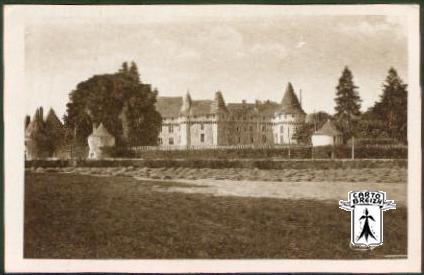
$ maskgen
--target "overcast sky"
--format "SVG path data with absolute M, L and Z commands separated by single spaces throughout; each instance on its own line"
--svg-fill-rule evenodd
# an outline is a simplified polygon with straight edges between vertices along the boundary
M 201 12 L 191 15 L 187 13 L 181 14 L 177 12 L 167 14 L 166 20 L 152 20 L 155 15 L 141 13 L 133 20 L 113 20 L 109 17 L 97 17 L 89 22 L 84 18 L 73 17 L 71 21 L 54 19 L 41 21 L 27 25 L 25 32 L 25 87 L 28 94 L 27 111 L 32 114 L 37 106 L 53 107 L 61 118 L 65 112 L 69 93 L 81 82 L 96 74 L 116 72 L 123 61 L 136 61 L 143 81 L 157 88 L 160 96 L 181 96 L 189 90 L 193 99 L 213 99 L 215 91 L 222 90 L 226 103 L 269 99 L 280 102 L 288 81 L 292 82 L 297 93 L 302 89 L 303 107 L 307 113 L 320 110 L 334 113 L 335 87 L 345 65 L 352 70 L 362 100 L 363 111 L 375 102 L 381 93 L 381 85 L 392 65 L 406 82 L 407 76 L 407 38 L 406 29 L 399 17 L 387 16 L 327 16 L 272 14 L 225 16 L 219 13 L 202 16 Z

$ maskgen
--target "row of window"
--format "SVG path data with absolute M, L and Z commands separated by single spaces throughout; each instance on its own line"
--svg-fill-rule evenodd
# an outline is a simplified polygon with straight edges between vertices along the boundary
M 206 119 L 213 118 L 215 118 L 215 114 L 211 114 L 213 115 L 205 115 Z M 166 117 L 168 118 L 163 117 L 162 120 L 166 120 L 168 119 L 173 120 L 179 118 L 177 117 L 178 118 L 170 117 Z M 191 118 L 197 119 L 196 118 L 199 116 L 196 115 L 192 116 L 188 116 Z M 204 117 L 205 116 L 201 116 L 199 117 Z
M 265 120 L 275 118 L 277 117 L 281 119 L 284 115 L 284 117 L 286 120 L 288 116 L 291 117 L 291 115 L 284 114 L 278 114 L 280 115 L 267 117 L 268 116 L 262 116 L 262 120 Z M 231 116 L 227 117 L 231 120 L 236 120 L 234 119 L 241 120 L 247 120 L 247 117 L 245 116 Z M 204 117 L 207 119 L 211 118 L 215 118 L 215 114 L 210 115 L 200 116 L 199 117 Z M 171 117 L 167 118 L 163 118 L 162 120 L 168 120 L 166 119 L 172 120 L 176 119 L 178 118 Z M 250 120 L 253 120 L 259 118 L 254 116 L 249 116 Z M 192 118 L 196 119 L 198 116 L 194 115 L 189 117 Z M 224 114 L 221 118 L 226 119 L 227 118 Z
M 267 128 L 266 125 L 262 125 L 261 128 L 262 131 L 265 132 Z M 280 133 L 283 133 L 284 131 L 284 127 L 282 126 L 280 126 Z M 239 132 L 240 132 L 241 128 L 242 127 L 236 127 L 236 131 Z M 251 131 L 253 131 L 253 126 L 249 126 L 249 131 L 253 132 Z M 246 127 L 243 127 L 243 130 L 246 131 Z
M 201 143 L 204 143 L 205 141 L 205 134 L 201 133 L 199 137 Z M 174 145 L 174 139 L 175 138 L 172 137 L 168 138 L 168 145 Z M 266 135 L 262 135 L 261 139 L 262 143 L 266 143 L 267 141 L 267 137 Z M 158 144 L 162 146 L 163 142 L 162 138 L 159 138 L 158 140 Z M 283 135 L 280 135 L 280 143 L 284 143 L 284 139 Z M 241 143 L 241 136 L 238 136 L 237 138 L 237 142 L 240 143 Z M 250 137 L 250 142 L 253 143 L 255 142 L 254 137 Z M 229 139 L 230 144 L 231 143 L 234 142 L 233 141 L 231 137 Z M 277 139 L 277 135 L 275 135 L 274 138 Z
M 168 131 L 169 133 L 173 133 L 174 131 L 174 125 L 169 125 L 168 127 Z M 263 124 L 261 128 L 264 133 L 266 130 L 266 126 L 264 125 Z M 280 133 L 284 133 L 284 127 L 282 126 L 280 126 Z M 204 130 L 204 125 L 202 122 L 200 125 L 200 129 L 203 130 Z M 236 128 L 237 132 L 240 132 L 241 128 L 242 127 L 238 127 Z M 249 131 L 253 131 L 253 126 L 249 126 Z M 179 131 L 179 126 L 176 126 L 178 131 Z M 246 131 L 246 127 L 243 127 L 244 131 Z M 162 126 L 161 129 L 161 133 L 162 131 L 162 127 L 166 127 L 167 126 Z
M 262 125 L 261 128 L 262 131 L 265 132 L 267 128 L 266 125 Z M 249 131 L 251 131 L 251 133 L 254 129 L 255 128 L 251 125 L 250 127 L 249 125 Z M 236 127 L 236 131 L 239 132 L 240 132 L 242 128 L 240 127 Z M 243 131 L 246 131 L 246 127 L 243 127 Z
M 262 135 L 261 139 L 262 143 L 266 143 L 267 141 L 267 137 L 266 135 Z M 239 143 L 243 142 L 240 140 L 242 140 L 241 136 L 239 136 L 236 138 L 236 142 Z M 255 141 L 254 137 L 251 136 L 249 139 L 250 141 L 250 143 L 254 143 Z M 230 144 L 233 143 L 233 140 L 230 136 L 229 138 L 229 142 Z
M 174 125 L 171 125 L 167 126 L 161 126 L 160 131 L 161 132 L 162 132 L 164 127 L 168 127 L 168 133 L 174 133 Z M 200 129 L 203 130 L 204 130 L 204 125 L 202 122 L 200 125 Z M 179 125 L 175 125 L 176 130 L 178 131 L 180 130 L 180 126 Z
M 168 140 L 168 145 L 174 145 L 174 138 L 172 137 L 171 136 Z M 205 134 L 201 133 L 203 134 L 200 134 L 200 142 L 203 143 L 205 142 Z M 162 138 L 158 138 L 158 144 L 161 145 L 163 144 L 163 142 Z

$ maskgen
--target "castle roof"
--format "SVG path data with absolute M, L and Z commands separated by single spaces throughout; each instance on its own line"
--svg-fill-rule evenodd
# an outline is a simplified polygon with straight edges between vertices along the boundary
M 179 116 L 183 101 L 183 97 L 157 97 L 156 108 L 156 110 L 160 113 L 162 117 L 168 118 L 169 117 L 173 117 L 175 118 Z
M 342 135 L 342 132 L 338 130 L 336 126 L 332 120 L 328 119 L 326 123 L 318 130 L 313 134 L 316 135 L 322 135 L 333 136 L 337 136 Z
M 192 102 L 192 107 L 191 105 L 190 115 L 205 115 L 214 113 L 214 101 L 212 100 L 195 100 L 193 101 Z
M 228 111 L 234 115 L 236 116 L 247 115 L 264 116 L 268 118 L 273 117 L 276 112 L 280 110 L 281 106 L 281 105 L 275 102 L 268 101 L 264 103 L 263 102 L 251 103 L 229 103 L 227 106 Z
M 291 83 L 289 82 L 282 100 L 281 107 L 281 111 L 285 113 L 296 114 L 305 114 L 295 93 Z
M 62 123 L 59 119 L 55 113 L 53 109 L 50 109 L 47 116 L 45 120 L 46 126 L 49 130 L 59 130 L 63 128 L 63 124 Z
M 156 108 L 163 118 L 176 118 L 182 115 L 200 116 L 202 115 L 215 114 L 221 111 L 236 113 L 256 112 L 257 113 L 264 116 L 273 116 L 277 111 L 294 114 L 305 114 L 293 89 L 292 85 L 289 83 L 281 104 L 269 101 L 265 102 L 249 103 L 231 103 L 225 104 L 222 93 L 218 91 L 215 95 L 215 100 L 192 100 L 188 93 L 185 97 L 157 97 Z
M 183 97 L 157 97 L 156 110 L 160 113 L 162 117 L 167 118 L 171 118 L 171 117 L 175 118 L 180 116 L 183 105 Z M 191 100 L 190 104 L 189 113 L 190 115 L 195 116 L 213 114 L 217 112 L 217 105 L 214 100 Z

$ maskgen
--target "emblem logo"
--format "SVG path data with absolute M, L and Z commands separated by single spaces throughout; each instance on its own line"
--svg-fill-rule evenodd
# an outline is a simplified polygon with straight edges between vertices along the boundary
M 363 190 L 359 191 L 352 191 L 348 193 L 348 201 L 339 200 L 339 207 L 344 210 L 351 212 L 351 244 L 358 247 L 368 248 L 378 246 L 383 244 L 383 211 L 397 208 L 393 200 L 386 200 L 386 193 L 382 191 L 374 191 Z

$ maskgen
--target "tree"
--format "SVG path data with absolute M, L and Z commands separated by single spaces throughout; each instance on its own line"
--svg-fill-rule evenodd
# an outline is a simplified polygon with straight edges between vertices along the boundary
M 303 144 L 310 144 L 311 142 L 311 137 L 315 131 L 320 129 L 325 123 L 327 120 L 331 118 L 331 115 L 323 111 L 318 111 L 320 112 L 315 112 L 308 115 L 307 116 L 304 124 L 303 124 L 298 128 L 297 129 L 294 135 L 294 137 L 297 141 L 298 143 Z
M 117 73 L 111 74 L 96 75 L 85 81 L 78 84 L 75 90 L 70 93 L 70 100 L 67 106 L 67 113 L 64 118 L 65 123 L 65 127 L 75 138 L 81 142 L 86 143 L 87 138 L 91 133 L 94 127 L 102 123 L 107 129 L 117 140 L 118 145 L 155 145 L 157 141 L 161 120 L 160 114 L 156 111 L 155 107 L 157 91 L 152 90 L 151 86 L 140 81 L 137 66 L 133 62 L 129 69 L 127 63 L 123 63 L 122 67 Z M 126 136 L 123 136 L 123 127 L 127 127 L 128 132 Z M 125 120 L 121 119 L 124 115 Z
M 350 70 L 346 67 L 345 67 L 339 80 L 338 86 L 336 88 L 336 96 L 335 100 L 336 104 L 335 110 L 336 112 L 335 116 L 337 124 L 343 133 L 343 137 L 344 143 L 351 137 L 355 134 L 355 126 L 360 114 L 360 104 L 361 100 L 357 91 L 358 87 L 354 85 L 353 76 Z
M 135 62 L 131 62 L 131 65 L 129 69 L 128 74 L 134 81 L 139 82 L 140 82 L 140 77 L 139 73 L 138 68 Z
M 380 98 L 380 101 L 375 104 L 370 110 L 375 118 L 381 122 L 388 136 L 405 143 L 407 142 L 407 84 L 404 84 L 394 68 L 390 68 L 386 79 L 383 85 L 383 93 Z
M 388 139 L 389 137 L 384 121 L 380 119 L 373 113 L 372 108 L 362 114 L 356 128 L 356 132 L 358 137 L 368 139 Z

